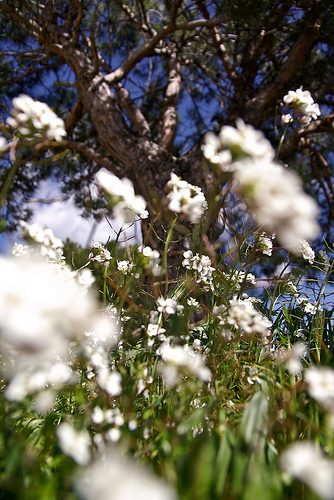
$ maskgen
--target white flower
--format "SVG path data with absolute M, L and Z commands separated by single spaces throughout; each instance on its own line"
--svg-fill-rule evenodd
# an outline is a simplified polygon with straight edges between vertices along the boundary
M 135 195 L 135 193 L 132 182 L 126 178 L 120 179 L 113 174 L 104 170 L 100 170 L 96 175 L 97 181 L 104 190 L 111 196 L 111 200 L 113 204 L 113 215 L 119 222 L 122 225 L 127 222 L 134 222 L 138 217 L 144 219 L 148 217 L 148 213 L 146 209 L 146 202 L 143 197 L 139 195 Z
M 165 382 L 169 387 L 175 386 L 179 378 L 179 369 L 184 368 L 203 382 L 209 382 L 212 377 L 211 371 L 205 366 L 204 359 L 199 353 L 197 353 L 187 345 L 181 346 L 171 346 L 167 341 L 160 346 L 157 352 L 163 359 L 164 363 L 160 368 Z
M 117 266 L 118 270 L 122 272 L 125 276 L 126 275 L 131 272 L 134 266 L 134 264 L 126 260 L 122 260 L 124 261 L 119 261 L 117 262 Z
M 189 250 L 183 253 L 184 261 L 183 259 L 182 265 L 187 269 L 193 271 L 195 281 L 198 283 L 202 282 L 211 286 L 213 281 L 213 274 L 212 274 L 215 270 L 215 268 L 211 266 L 211 261 L 209 257 L 204 255 L 200 256 L 198 253 L 194 255 L 192 251 Z
M 228 149 L 224 149 L 222 144 L 220 138 L 211 132 L 209 132 L 205 135 L 204 142 L 202 148 L 203 154 L 207 160 L 209 160 L 211 163 L 219 165 L 222 171 L 228 172 L 233 170 L 232 161 L 232 157 L 231 153 Z
M 285 349 L 280 352 L 278 358 L 281 361 L 285 363 L 288 370 L 290 374 L 296 375 L 302 371 L 303 367 L 301 360 L 307 353 L 307 348 L 305 343 L 301 342 L 297 342 L 288 349 Z
M 166 332 L 167 331 L 163 328 L 160 328 L 160 326 L 156 324 L 149 323 L 146 330 L 148 336 L 150 337 L 154 337 L 161 334 Z
M 287 107 L 293 108 L 298 113 L 304 115 L 301 119 L 302 122 L 307 124 L 310 123 L 311 119 L 316 119 L 321 115 L 320 109 L 318 104 L 314 103 L 311 93 L 307 90 L 304 91 L 302 87 L 301 87 L 295 91 L 290 90 L 287 95 L 283 96 L 283 101 Z
M 270 232 L 275 232 L 281 243 L 290 247 L 296 253 L 300 253 L 300 239 L 314 239 L 319 234 L 319 227 L 317 223 L 318 209 L 314 200 L 303 191 L 300 178 L 294 172 L 290 171 L 278 164 L 265 161 L 254 161 L 249 159 L 241 162 L 235 172 L 235 179 L 238 183 L 238 190 L 247 200 L 254 212 L 258 223 Z
M 274 239 L 275 235 L 271 237 L 271 238 L 267 236 L 267 234 L 263 232 L 260 236 L 258 242 L 258 248 L 261 249 L 262 253 L 266 255 L 271 256 L 272 255 L 273 245 L 272 239 Z
M 88 431 L 77 431 L 68 423 L 64 422 L 59 425 L 57 429 L 57 435 L 60 447 L 63 452 L 70 457 L 77 463 L 82 466 L 87 465 L 90 460 L 91 456 L 91 443 Z
M 187 303 L 189 307 L 193 307 L 197 308 L 199 306 L 199 302 L 195 299 L 193 297 L 189 297 L 187 300 Z
M 29 259 L 0 258 L 0 272 L 1 276 L 0 297 L 0 306 L 1 346 L 7 356 L 15 359 L 15 365 L 8 371 L 15 372 L 28 367 L 37 367 L 42 362 L 54 362 L 56 356 L 67 359 L 69 355 L 69 342 L 81 337 L 86 327 L 92 325 L 95 318 L 95 300 L 79 285 L 75 281 L 66 279 L 60 274 L 54 272 L 48 263 Z
M 94 261 L 100 262 L 102 264 L 106 267 L 110 266 L 109 265 L 109 262 L 112 258 L 110 253 L 108 249 L 104 247 L 101 243 L 97 242 L 94 242 L 93 247 L 93 252 L 90 253 L 88 257 L 89 260 Z
M 269 319 L 264 316 L 254 308 L 252 301 L 248 298 L 242 299 L 235 296 L 229 303 L 229 307 L 223 306 L 221 311 L 214 309 L 213 313 L 221 319 L 220 324 L 223 325 L 229 325 L 244 332 L 246 335 L 260 334 L 265 342 L 267 337 L 270 335 L 271 331 L 270 331 L 272 324 Z M 227 312 L 224 318 L 224 312 L 227 311 Z
M 165 314 L 175 314 L 176 312 L 180 312 L 184 309 L 182 305 L 178 305 L 176 300 L 172 298 L 168 298 L 166 299 L 163 297 L 159 297 L 157 300 L 158 308 L 158 312 Z
M 307 241 L 302 239 L 300 243 L 302 256 L 306 260 L 311 264 L 313 264 L 315 257 L 315 253 Z
M 79 284 L 83 286 L 88 288 L 89 287 L 95 282 L 95 278 L 92 273 L 90 269 L 84 268 L 77 272 L 77 280 Z
M 176 496 L 172 490 L 164 483 L 155 477 L 149 470 L 129 459 L 126 459 L 111 449 L 95 460 L 91 466 L 78 474 L 75 481 L 76 489 L 83 500 L 171 500 L 176 500 Z
M 60 141 L 66 134 L 65 125 L 64 121 L 60 118 L 51 110 L 47 104 L 37 101 L 26 95 L 23 94 L 13 99 L 12 104 L 13 105 L 12 116 L 7 119 L 7 123 L 13 128 L 18 130 L 21 135 L 29 135 L 36 134 L 36 131 L 41 133 L 46 139 L 51 140 Z
M 308 441 L 301 441 L 294 443 L 287 448 L 280 457 L 280 465 L 283 470 L 292 476 L 305 483 L 321 498 L 325 500 L 333 500 L 334 496 L 334 461 L 326 457 L 315 443 Z
M 244 123 L 242 119 L 236 119 L 236 127 L 228 126 L 223 126 L 220 132 L 219 138 L 223 147 L 230 150 L 234 162 L 247 157 L 264 160 L 269 162 L 275 159 L 275 152 L 272 147 L 270 142 L 265 137 L 261 131 L 256 130 L 253 126 Z
M 0 155 L 1 155 L 6 151 L 7 147 L 7 143 L 6 139 L 2 136 L 0 136 Z
M 281 116 L 281 124 L 284 125 L 285 125 L 292 122 L 293 120 L 293 119 L 292 115 L 288 113 L 289 114 L 285 114 Z
M 172 173 L 170 180 L 165 187 L 170 191 L 166 198 L 168 205 L 168 209 L 177 213 L 182 213 L 188 218 L 191 223 L 198 223 L 201 219 L 208 205 L 202 190 L 198 186 L 194 186 L 185 181 L 180 179 L 176 174 Z
M 97 378 L 97 382 L 100 388 L 106 391 L 109 395 L 113 396 L 117 396 L 121 394 L 122 390 L 121 384 L 122 378 L 120 373 L 116 371 L 111 371 L 107 368 L 102 368 L 98 371 Z
M 312 367 L 305 370 L 304 375 L 305 381 L 307 385 L 307 389 L 310 395 L 317 401 L 326 409 L 334 413 L 334 369 L 326 366 L 320 366 L 318 367 Z

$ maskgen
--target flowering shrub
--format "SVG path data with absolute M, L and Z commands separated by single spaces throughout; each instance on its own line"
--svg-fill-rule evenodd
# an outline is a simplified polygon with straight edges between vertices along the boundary
M 233 499 L 334 498 L 334 344 L 331 302 L 327 292 L 333 265 L 331 250 L 315 252 L 308 240 L 317 236 L 317 206 L 303 191 L 299 178 L 274 160 L 274 150 L 262 134 L 239 120 L 236 127 L 223 127 L 219 136 L 207 135 L 203 148 L 204 155 L 223 176 L 228 175 L 237 193 L 254 212 L 256 221 L 240 235 L 234 234 L 235 247 L 210 242 L 202 232 L 206 219 L 221 199 L 206 200 L 202 190 L 172 174 L 162 206 L 172 212 L 174 218 L 161 245 L 157 247 L 151 232 L 141 246 L 127 244 L 126 249 L 117 242 L 93 242 L 80 268 L 73 258 L 66 259 L 66 246 L 52 231 L 37 224 L 20 224 L 25 244 L 14 244 L 11 256 L 0 258 L 0 339 L 2 380 L 0 434 L 1 489 L 10 498 L 125 499 L 192 500 L 229 498 Z M 96 178 L 109 200 L 111 213 L 124 224 L 147 218 L 146 201 L 135 193 L 131 182 L 101 171 Z M 306 91 L 298 92 L 283 101 L 313 118 L 318 112 Z M 267 276 L 259 275 L 260 264 L 285 250 L 284 265 Z M 184 245 L 177 262 L 170 256 L 180 226 Z M 15 114 L 18 126 L 30 122 Z M 193 229 L 185 234 L 184 219 Z M 44 130 L 45 121 L 32 123 Z

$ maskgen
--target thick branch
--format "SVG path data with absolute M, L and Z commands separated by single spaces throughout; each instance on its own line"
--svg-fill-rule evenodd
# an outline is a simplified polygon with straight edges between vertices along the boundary
M 87 158 L 95 162 L 99 167 L 103 167 L 112 172 L 116 175 L 119 176 L 125 175 L 124 174 L 123 168 L 117 165 L 106 157 L 96 152 L 95 150 L 80 142 L 74 141 L 64 141 L 65 146 L 72 151 L 77 152 L 81 154 Z
M 330 114 L 301 127 L 297 130 L 295 132 L 291 139 L 283 146 L 280 152 L 280 159 L 284 161 L 288 159 L 295 151 L 299 149 L 302 144 L 301 141 L 304 141 L 304 138 L 312 134 L 318 132 L 334 134 L 334 113 Z
M 176 53 L 173 53 L 168 60 L 168 79 L 162 106 L 162 111 L 163 113 L 161 123 L 161 128 L 159 140 L 159 144 L 167 150 L 172 152 L 176 132 L 177 124 L 178 123 L 176 109 L 181 87 L 180 63 L 177 59 Z
M 131 99 L 130 94 L 127 89 L 122 86 L 120 82 L 114 86 L 115 90 L 116 96 L 120 104 L 126 111 L 132 124 L 137 132 L 141 135 L 151 138 L 151 131 L 146 119 L 139 108 L 135 102 Z

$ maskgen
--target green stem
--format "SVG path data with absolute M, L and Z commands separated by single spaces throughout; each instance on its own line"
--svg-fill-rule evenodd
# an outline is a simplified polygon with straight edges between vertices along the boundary
M 176 216 L 171 225 L 169 230 L 165 244 L 163 258 L 163 264 L 165 271 L 165 295 L 167 295 L 168 287 L 168 270 L 167 266 L 168 256 L 169 246 L 172 240 L 173 232 L 178 216 Z

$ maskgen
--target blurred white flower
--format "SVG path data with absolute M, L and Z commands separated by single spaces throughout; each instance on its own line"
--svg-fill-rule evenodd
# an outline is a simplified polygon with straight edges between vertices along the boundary
M 293 477 L 307 484 L 318 496 L 324 500 L 334 500 L 334 461 L 327 458 L 315 443 L 308 441 L 300 441 L 292 444 L 284 451 L 280 457 L 280 465 L 281 469 Z
M 180 371 L 183 368 L 190 373 L 202 381 L 209 382 L 212 377 L 211 371 L 205 365 L 203 356 L 193 350 L 189 345 L 177 346 L 171 346 L 168 342 L 164 342 L 159 348 L 157 352 L 162 358 L 164 362 L 160 368 L 162 375 L 167 386 L 172 387 L 176 385 L 179 379 Z
M 7 143 L 6 139 L 2 136 L 0 136 L 0 155 L 4 153 L 6 151 L 7 147 Z
M 293 118 L 291 114 L 288 113 L 281 116 L 281 124 L 284 125 L 285 125 L 292 122 L 293 120 Z
M 95 282 L 95 278 L 93 275 L 93 274 L 90 269 L 86 268 L 83 268 L 77 272 L 77 280 L 79 284 L 85 287 L 89 287 Z
M 110 195 L 113 206 L 113 215 L 120 224 L 135 222 L 138 218 L 143 219 L 148 218 L 148 213 L 146 209 L 146 202 L 142 196 L 135 194 L 134 188 L 132 182 L 126 178 L 121 179 L 111 173 L 101 169 L 96 175 L 96 179 L 100 186 Z
M 157 478 L 147 469 L 138 465 L 133 461 L 129 459 L 125 459 L 115 451 L 111 449 L 98 458 L 86 469 L 78 474 L 75 481 L 76 490 L 84 500 L 172 500 L 176 500 L 176 496 L 171 488 Z
M 314 200 L 303 191 L 300 178 L 294 172 L 290 171 L 278 164 L 260 160 L 254 161 L 249 159 L 240 162 L 234 174 L 240 194 L 245 197 L 255 214 L 258 223 L 270 232 L 275 232 L 281 243 L 290 247 L 294 253 L 300 254 L 300 239 L 310 240 L 316 237 L 320 231 L 317 223 L 318 213 L 318 208 Z
M 68 355 L 68 345 L 70 341 L 83 335 L 84 329 L 92 323 L 96 305 L 95 300 L 89 295 L 74 280 L 68 281 L 60 274 L 54 272 L 49 264 L 45 262 L 31 259 L 16 259 L 1 257 L 0 262 L 1 283 L 0 288 L 0 308 L 1 346 L 15 361 L 14 372 L 26 366 L 38 366 L 39 362 L 50 361 L 57 355 L 66 359 Z
M 299 341 L 294 344 L 287 349 L 282 350 L 279 352 L 278 359 L 279 361 L 284 362 L 290 374 L 295 375 L 301 372 L 303 368 L 302 359 L 307 353 L 307 347 L 305 343 Z
M 7 122 L 14 130 L 18 130 L 19 133 L 25 136 L 35 135 L 40 132 L 45 139 L 59 141 L 66 136 L 65 124 L 64 121 L 55 114 L 46 103 L 36 101 L 27 95 L 22 94 L 12 100 L 12 106 L 13 104 L 12 117 L 7 118 Z
M 152 272 L 153 276 L 158 276 L 161 274 L 162 270 L 160 265 L 161 263 L 161 258 L 159 253 L 157 250 L 153 250 L 152 248 L 148 246 L 140 245 L 138 248 L 138 253 L 142 254 L 143 256 L 144 257 L 148 259 L 148 261 L 147 265 L 151 272 Z
M 97 379 L 97 383 L 101 389 L 102 389 L 112 396 L 118 396 L 122 393 L 122 388 L 121 384 L 122 378 L 120 373 L 116 371 L 110 371 L 106 366 L 98 370 Z
M 334 412 L 334 369 L 327 366 L 320 366 L 316 367 L 311 367 L 305 370 L 304 374 L 304 378 L 306 383 L 308 392 L 310 396 L 320 403 L 325 409 L 329 411 Z
M 219 134 L 219 138 L 223 147 L 230 150 L 232 155 L 233 161 L 238 161 L 248 157 L 261 160 L 265 160 L 267 162 L 273 161 L 275 157 L 275 152 L 271 145 L 271 143 L 267 140 L 262 132 L 257 130 L 251 125 L 244 123 L 242 119 L 236 119 L 236 127 L 228 126 L 223 126 Z
M 63 452 L 65 454 L 73 459 L 77 463 L 82 466 L 84 466 L 88 464 L 91 458 L 91 442 L 89 434 L 87 431 L 76 431 L 69 423 L 63 422 L 58 426 L 56 431 L 59 444 L 59 446 Z

